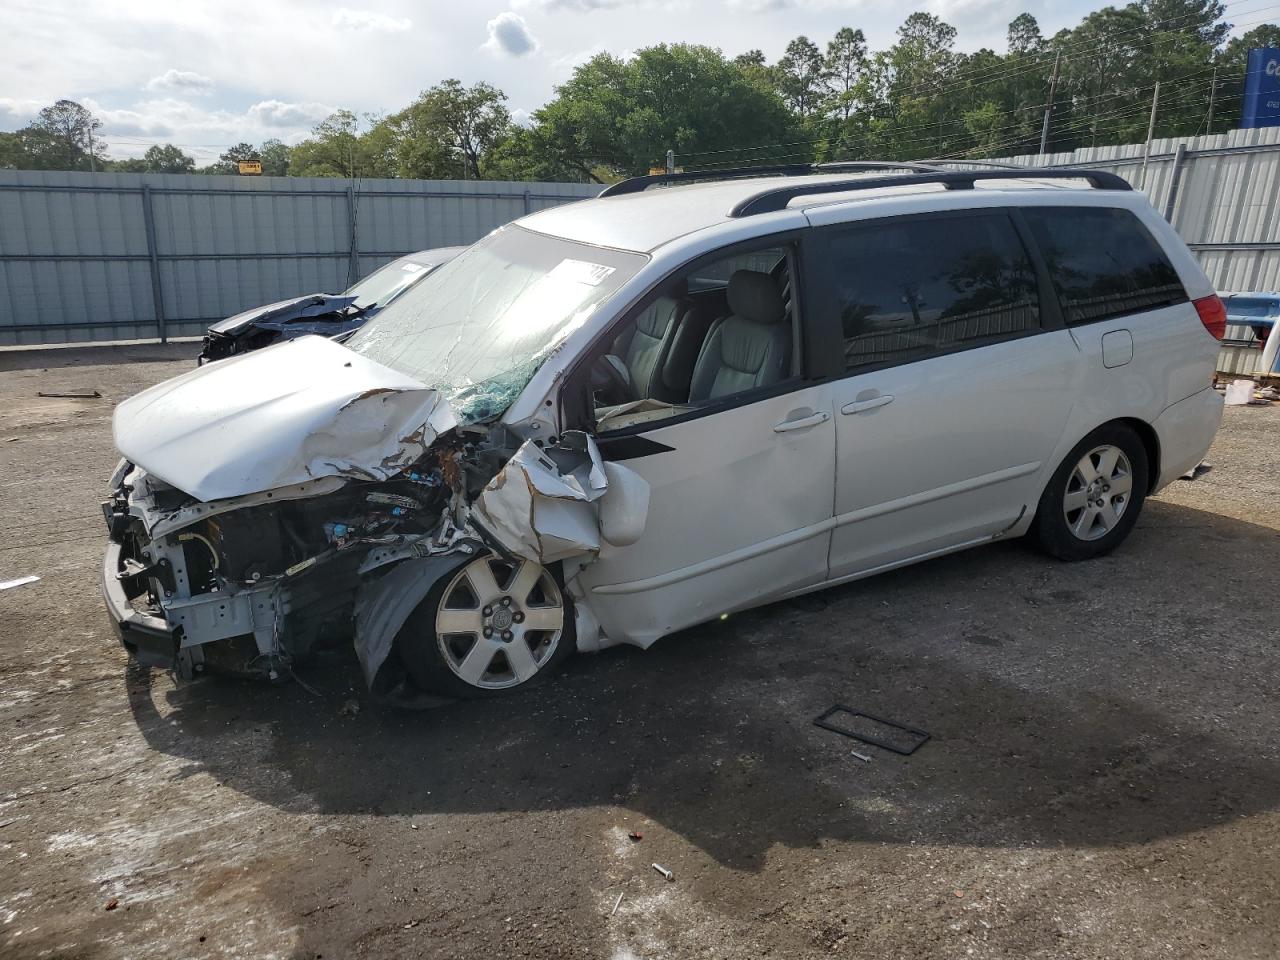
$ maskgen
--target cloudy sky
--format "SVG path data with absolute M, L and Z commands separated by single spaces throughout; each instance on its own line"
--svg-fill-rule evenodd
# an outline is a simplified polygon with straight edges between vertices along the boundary
M 278 138 L 294 143 L 335 107 L 365 112 L 392 112 L 404 106 L 421 90 L 452 76 L 468 84 L 485 79 L 506 91 L 517 119 L 546 101 L 577 64 L 600 50 L 619 54 L 654 43 L 688 41 L 720 47 L 730 56 L 757 46 L 775 59 L 789 39 L 802 32 L 822 44 L 842 25 L 863 28 L 874 49 L 889 45 L 898 24 L 912 9 L 928 9 L 957 26 L 962 50 L 990 46 L 1003 51 L 1005 24 L 1024 9 L 1036 15 L 1046 33 L 1075 23 L 1084 12 L 1105 4 L 1081 0 L 934 0 L 916 5 L 880 0 L 421 0 L 250 0 L 167 0 L 0 0 L 5 14 L 0 47 L 0 130 L 18 129 L 42 106 L 64 96 L 86 104 L 104 121 L 103 137 L 113 157 L 137 156 L 154 142 L 176 142 L 204 164 L 230 143 Z

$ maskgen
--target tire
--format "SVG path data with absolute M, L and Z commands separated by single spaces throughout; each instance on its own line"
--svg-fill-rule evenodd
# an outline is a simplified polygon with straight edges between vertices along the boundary
M 491 554 L 474 559 L 437 584 L 411 614 L 395 640 L 402 659 L 413 681 L 424 689 L 456 698 L 483 698 L 523 689 L 552 672 L 573 652 L 576 641 L 572 601 L 565 590 L 558 565 L 551 570 L 526 560 L 514 565 Z
M 1032 529 L 1033 539 L 1044 552 L 1063 561 L 1089 560 L 1107 554 L 1121 544 L 1136 524 L 1148 490 L 1149 468 L 1146 448 L 1135 430 L 1121 423 L 1110 423 L 1096 429 L 1075 446 L 1051 477 L 1040 499 Z

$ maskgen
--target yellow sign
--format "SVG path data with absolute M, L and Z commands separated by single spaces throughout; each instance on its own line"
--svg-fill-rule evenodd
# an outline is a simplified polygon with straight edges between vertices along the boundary
M 238 170 L 240 175 L 262 175 L 262 166 L 260 161 L 256 160 L 242 160 L 238 162 Z

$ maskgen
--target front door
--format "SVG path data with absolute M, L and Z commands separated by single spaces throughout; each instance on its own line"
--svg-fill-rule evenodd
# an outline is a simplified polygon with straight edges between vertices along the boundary
M 678 354 L 689 347 L 680 329 L 658 332 L 671 340 L 647 352 L 665 357 L 667 385 L 677 399 L 654 402 L 651 396 L 599 407 L 597 437 L 604 458 L 622 461 L 651 485 L 646 527 L 639 541 L 623 547 L 608 547 L 577 578 L 609 639 L 647 645 L 665 634 L 733 611 L 754 606 L 826 578 L 835 469 L 835 424 L 826 387 L 804 379 L 799 322 L 801 299 L 794 283 L 798 245 L 777 242 L 733 251 L 693 266 L 667 288 L 691 299 L 671 312 L 698 332 L 692 364 Z M 721 316 L 699 316 L 709 303 L 722 303 Z M 624 318 L 622 332 L 609 335 L 608 342 L 628 343 Z M 705 295 L 718 283 L 724 296 Z

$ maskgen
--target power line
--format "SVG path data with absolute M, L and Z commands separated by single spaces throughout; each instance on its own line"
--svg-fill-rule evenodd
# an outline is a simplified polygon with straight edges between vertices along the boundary
M 742 148 L 734 152 L 757 151 L 757 156 L 749 158 L 738 157 L 726 162 L 701 165 L 699 169 L 716 169 L 726 166 L 738 165 L 749 160 L 774 159 L 785 159 L 789 157 L 804 157 L 806 153 L 794 152 L 779 156 L 772 152 L 760 156 L 759 151 L 786 146 L 811 145 L 817 143 L 830 143 L 834 138 L 821 138 L 811 141 L 803 141 L 792 144 L 761 144 Z M 903 139 L 893 136 L 894 147 L 910 146 L 914 144 L 937 143 L 940 137 L 930 136 Z M 1133 94 L 1113 95 L 1097 100 L 1093 105 L 1095 110 L 1105 103 L 1137 96 L 1151 87 L 1136 88 Z M 1123 109 L 1112 113 L 1095 113 L 1088 118 L 1089 124 L 1116 117 L 1127 111 Z M 1165 83 L 1166 87 L 1193 82 L 1200 73 L 1207 73 L 1207 69 Z M 1019 128 L 1017 123 L 991 129 L 987 134 L 998 134 Z M 910 132 L 914 129 L 936 127 L 935 123 L 913 128 L 899 128 L 890 132 L 890 136 L 902 132 Z M 1031 133 L 1009 139 L 1011 143 L 1021 139 L 1030 139 Z M 1145 111 L 1147 105 L 1141 104 L 1134 109 Z
M 943 124 L 960 125 L 964 123 L 963 118 L 952 118 L 947 120 L 933 121 L 897 128 L 901 132 L 911 132 L 918 129 L 938 128 Z M 693 158 L 693 162 L 698 162 L 698 158 L 730 153 L 739 153 L 741 148 L 726 148 L 709 151 L 691 151 L 681 154 L 682 157 Z M 819 137 L 769 145 L 779 147 L 817 144 L 829 141 L 830 137 Z M 970 90 L 1009 78 L 998 71 L 986 80 L 971 85 Z M 1088 54 L 1074 57 L 1064 57 L 1062 62 L 1067 63 L 1090 59 Z M 1270 4 L 1247 12 L 1256 13 L 1265 10 L 1280 9 L 1280 5 Z M 1235 25 L 1246 27 L 1269 22 L 1270 16 L 1245 24 Z M 1073 95 L 1062 100 L 1054 102 L 1053 107 L 1074 102 Z M 1013 73 L 1020 75 L 1029 71 L 1023 68 L 1015 68 Z M 1149 46 L 1155 42 L 1154 38 L 1141 46 Z M 1206 65 L 1202 72 L 1207 72 L 1212 68 Z M 1159 31 L 1159 33 L 1179 33 L 1175 31 Z M 962 74 L 960 78 L 964 82 L 969 79 Z M 1183 18 L 1165 18 L 1169 21 Z M 1115 94 L 1116 98 L 1127 94 Z M 1248 0 L 1237 0 L 1237 2 L 1248 2 Z M 1137 89 L 1150 89 L 1150 86 Z
M 964 129 L 965 121 L 961 116 L 894 128 L 892 132 L 895 136 L 894 143 L 897 147 L 916 143 L 935 142 L 943 138 L 940 133 L 944 127 Z M 792 146 L 811 146 L 839 141 L 840 137 L 823 136 L 801 140 L 685 154 L 681 157 L 697 157 L 721 155 L 731 153 L 739 155 L 726 163 L 699 164 L 699 169 L 712 169 L 739 164 L 745 161 L 740 155 L 746 151 L 774 150 Z M 1096 109 L 1105 103 L 1134 98 L 1155 87 L 1152 83 L 1120 93 L 1101 94 L 1096 98 L 1084 98 L 1083 109 Z M 1182 76 L 1159 82 L 1167 88 L 1182 84 L 1189 84 L 1218 68 L 1210 64 Z M 939 134 L 902 140 L 895 135 L 915 132 L 920 130 L 936 130 Z M 780 155 L 773 152 L 759 159 L 782 159 L 789 156 L 804 156 L 800 152 Z M 1061 105 L 1076 105 L 1077 97 L 1069 96 L 1053 103 L 1055 107 Z M 1022 124 L 1015 123 L 994 129 L 996 133 L 1018 128 Z M 1242 74 L 1242 78 L 1248 78 L 1248 68 Z M 1095 117 L 1094 122 L 1101 118 Z

